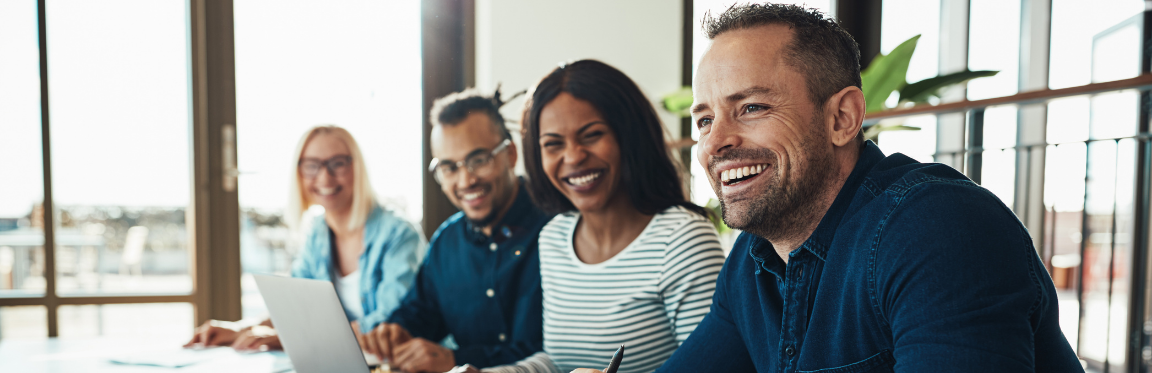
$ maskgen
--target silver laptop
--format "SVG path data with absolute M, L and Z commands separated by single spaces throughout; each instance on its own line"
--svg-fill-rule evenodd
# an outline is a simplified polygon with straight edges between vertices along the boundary
M 370 368 L 354 334 L 332 283 L 327 281 L 260 275 L 253 275 L 269 311 L 272 320 L 281 342 L 297 373 L 357 372 L 362 373 L 369 372 Z

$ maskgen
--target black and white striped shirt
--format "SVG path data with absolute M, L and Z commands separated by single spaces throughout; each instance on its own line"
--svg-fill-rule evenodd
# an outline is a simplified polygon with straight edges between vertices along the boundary
M 572 244 L 579 213 L 561 214 L 552 219 L 540 233 L 539 244 L 544 302 L 544 352 L 521 362 L 519 371 L 555 371 L 542 368 L 550 363 L 562 373 L 580 367 L 603 368 L 620 344 L 628 345 L 619 373 L 651 372 L 660 366 L 691 333 L 709 310 L 717 276 L 724 262 L 724 256 L 715 230 L 708 220 L 681 207 L 672 207 L 656 215 L 634 241 L 608 261 L 588 265 L 577 258 Z

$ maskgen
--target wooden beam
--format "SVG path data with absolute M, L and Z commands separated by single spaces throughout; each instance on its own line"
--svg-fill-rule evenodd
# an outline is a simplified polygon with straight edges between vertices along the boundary
M 1024 92 L 1009 96 L 971 101 L 966 100 L 957 102 L 937 105 L 919 105 L 915 107 L 891 110 L 869 114 L 865 117 L 865 123 L 875 123 L 881 120 L 919 115 L 951 113 L 964 111 L 976 108 L 1005 105 L 1016 105 L 1042 102 L 1058 98 L 1132 89 L 1143 89 L 1152 87 L 1152 74 L 1146 74 L 1133 78 L 1120 80 L 1052 90 L 1048 89 Z
M 435 99 L 474 85 L 474 18 L 475 3 L 471 0 L 423 0 L 421 5 L 421 23 L 423 118 L 422 140 L 423 156 L 421 168 L 425 170 L 432 158 L 429 142 L 431 127 L 428 114 Z M 425 236 L 430 237 L 443 221 L 458 211 L 444 195 L 430 173 L 423 172 L 423 211 L 422 226 Z
M 55 254 L 56 250 L 54 229 L 55 225 L 55 210 L 52 187 L 49 93 L 46 11 L 46 0 L 39 0 L 38 5 L 38 33 L 39 45 L 41 117 L 43 188 L 42 212 L 44 241 L 43 249 L 45 262 L 43 272 L 46 282 L 46 286 L 42 304 L 46 306 L 47 312 L 47 318 L 48 337 L 58 337 L 58 316 L 56 304 L 56 263 Z
M 186 217 L 193 256 L 191 271 L 194 287 L 195 323 L 201 323 L 209 319 L 238 320 L 242 317 L 241 292 L 240 229 L 238 196 L 234 174 L 229 174 L 235 165 L 235 137 L 236 111 L 233 6 L 233 0 L 194 0 L 189 2 L 192 82 L 192 109 L 191 148 L 193 152 L 193 165 L 191 205 Z
M 861 69 L 866 68 L 871 61 L 881 50 L 881 34 L 882 0 L 842 0 L 835 2 L 835 17 L 839 22 L 841 27 L 849 33 L 859 45 Z

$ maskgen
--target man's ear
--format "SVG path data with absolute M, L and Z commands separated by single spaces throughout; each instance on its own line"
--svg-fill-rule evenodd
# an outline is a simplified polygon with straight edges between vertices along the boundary
M 833 144 L 838 147 L 844 146 L 852 142 L 860 134 L 866 106 L 864 96 L 859 87 L 849 86 L 836 93 L 826 101 L 824 108 L 825 123 L 828 127 L 828 133 Z
M 504 151 L 508 153 L 509 159 L 509 165 L 510 169 L 515 169 L 518 159 L 518 148 L 514 140 L 509 139 L 510 143 L 508 148 Z

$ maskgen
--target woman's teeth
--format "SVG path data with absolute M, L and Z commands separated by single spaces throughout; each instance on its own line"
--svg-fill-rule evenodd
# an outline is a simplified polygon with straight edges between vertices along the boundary
M 574 177 L 568 178 L 568 183 L 578 187 L 586 185 L 590 183 L 596 179 L 603 173 L 601 172 L 594 173 L 578 177 Z
M 316 190 L 319 195 L 324 196 L 329 196 L 335 194 L 337 190 L 337 188 L 331 188 L 317 187 Z
M 726 170 L 721 172 L 720 178 L 723 183 L 737 182 L 750 176 L 758 174 L 767 168 L 769 164 L 761 164 L 759 165 L 747 166 Z

